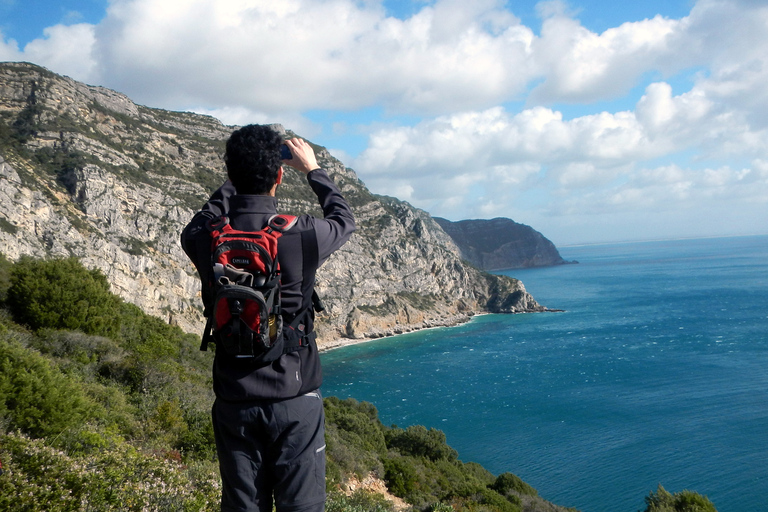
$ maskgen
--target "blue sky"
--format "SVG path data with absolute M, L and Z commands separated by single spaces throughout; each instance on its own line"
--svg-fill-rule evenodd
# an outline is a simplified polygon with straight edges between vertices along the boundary
M 88 0 L 72 1 L 0 0 L 0 60 L 26 60 L 84 82 L 114 89 L 147 106 L 212 114 L 227 124 L 278 122 L 328 149 L 356 172 L 373 192 L 399 197 L 435 215 L 451 219 L 507 217 L 532 226 L 559 245 L 626 240 L 768 233 L 768 52 L 768 1 L 762 0 L 643 1 L 622 3 L 593 0 L 504 1 L 500 0 L 285 0 L 269 2 L 258 0 Z

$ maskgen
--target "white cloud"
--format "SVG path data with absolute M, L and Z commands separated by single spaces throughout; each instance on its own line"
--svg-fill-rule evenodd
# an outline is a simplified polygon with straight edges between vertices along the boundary
M 673 69 L 666 61 L 669 54 L 669 40 L 684 22 L 657 17 L 639 22 L 627 23 L 598 35 L 583 27 L 574 19 L 558 14 L 544 21 L 541 36 L 534 45 L 535 59 L 545 79 L 532 93 L 529 101 L 548 103 L 561 101 L 589 102 L 618 96 L 629 90 L 641 75 L 651 70 L 674 71 L 687 64 L 685 59 L 678 59 Z
M 484 170 L 499 165 L 534 165 L 545 164 L 556 167 L 582 163 L 597 167 L 612 166 L 636 159 L 658 156 L 656 149 L 649 144 L 642 127 L 631 112 L 605 113 L 565 121 L 560 113 L 543 107 L 538 107 L 513 115 L 497 107 L 485 111 L 454 114 L 423 122 L 413 127 L 391 128 L 372 134 L 369 146 L 355 162 L 355 167 L 367 175 L 403 175 L 443 173 L 461 174 L 472 168 Z
M 94 79 L 91 58 L 96 60 L 99 81 L 144 103 L 181 109 L 196 104 L 209 108 L 243 107 L 266 113 L 299 111 L 310 108 L 351 109 L 378 103 L 399 111 L 440 113 L 456 109 L 486 107 L 523 92 L 534 71 L 529 57 L 534 36 L 499 0 L 468 2 L 440 0 L 405 20 L 387 17 L 377 2 L 294 0 L 275 2 L 244 0 L 221 2 L 209 0 L 181 0 L 158 3 L 153 0 L 113 0 L 103 21 L 93 29 L 94 41 L 83 40 L 85 25 L 60 26 L 28 47 L 28 57 L 77 79 Z M 86 64 L 70 59 L 75 44 Z M 63 43 L 59 57 L 54 42 Z M 71 43 L 60 35 L 69 34 Z
M 95 41 L 93 25 L 84 23 L 72 25 L 58 25 L 44 29 L 44 38 L 33 40 L 24 47 L 24 58 L 54 70 L 58 70 L 80 80 L 91 83 L 99 77 L 96 73 L 97 62 L 93 58 L 92 51 Z
M 6 40 L 1 29 L 0 31 L 0 61 L 15 61 L 22 60 L 21 53 L 19 50 L 17 41 L 13 39 Z

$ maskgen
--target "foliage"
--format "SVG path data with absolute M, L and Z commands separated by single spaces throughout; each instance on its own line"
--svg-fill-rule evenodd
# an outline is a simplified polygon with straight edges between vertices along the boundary
M 417 457 L 424 457 L 432 461 L 437 461 L 443 459 L 452 460 L 456 460 L 459 454 L 447 444 L 445 435 L 442 431 L 434 429 L 428 429 L 421 425 L 409 426 L 406 430 L 395 428 L 387 432 L 386 438 L 388 447 L 398 450 L 402 455 L 409 455 Z
M 331 397 L 325 399 L 326 419 L 326 437 L 328 448 L 328 486 L 330 492 L 344 480 L 344 475 L 355 473 L 361 477 L 371 472 L 383 478 L 389 491 L 419 509 L 433 508 L 440 503 L 450 503 L 454 511 L 475 510 L 514 512 L 519 510 L 519 498 L 503 496 L 490 487 L 495 481 L 494 476 L 477 464 L 460 462 L 454 449 L 448 446 L 443 432 L 421 426 L 412 426 L 405 429 L 385 427 L 380 421 L 375 407 L 371 404 L 350 399 L 344 400 Z
M 327 466 L 327 485 L 330 489 L 343 482 L 345 475 L 355 474 L 361 478 L 370 473 L 383 475 L 383 468 L 380 456 L 386 452 L 384 436 L 384 428 L 378 419 L 377 411 L 371 404 L 350 399 L 342 401 L 335 397 L 329 397 L 324 400 L 326 420 Z
M 511 473 L 507 472 L 498 476 L 495 481 L 490 487 L 501 494 L 506 496 L 512 493 L 520 495 L 528 495 L 535 496 L 538 494 L 536 490 L 528 484 L 524 482 L 517 476 Z
M 12 266 L 12 262 L 5 257 L 1 252 L 0 254 L 0 304 L 4 303 L 6 299 L 7 295 L 8 288 L 10 287 L 10 277 Z
M 86 421 L 96 419 L 104 415 L 104 411 L 99 409 L 94 401 L 85 395 L 76 381 L 68 378 L 43 357 L 24 349 L 19 343 L 7 338 L 0 340 L 0 416 L 5 416 L 10 428 L 23 430 L 36 437 L 55 436 Z
M 388 489 L 397 496 L 405 498 L 410 497 L 416 489 L 418 474 L 413 464 L 409 461 L 401 457 L 392 457 L 385 460 L 384 464 L 385 476 L 384 476 Z
M 76 330 L 91 334 L 115 337 L 119 329 L 118 314 L 121 300 L 109 292 L 109 283 L 104 275 L 95 270 L 86 270 L 76 258 L 49 260 L 37 260 L 24 256 L 11 270 L 11 284 L 8 290 L 6 301 L 16 321 L 35 329 L 47 328 Z
M 86 154 L 76 150 L 61 145 L 54 148 L 50 147 L 39 148 L 34 154 L 36 160 L 39 168 L 57 176 L 61 180 L 69 172 L 82 167 L 86 164 L 88 159 Z
M 394 508 L 392 504 L 385 499 L 381 495 L 368 492 L 362 490 L 358 490 L 349 497 L 337 491 L 328 494 L 325 510 L 327 512 L 392 512 Z
M 34 96 L 37 88 L 33 85 L 32 94 L 32 99 L 24 109 L 19 114 L 17 118 L 12 125 L 12 135 L 19 143 L 25 143 L 35 136 L 41 129 L 41 116 L 44 111 L 43 107 L 34 101 Z
M 715 507 L 708 498 L 697 493 L 687 490 L 672 494 L 659 485 L 656 492 L 651 492 L 645 499 L 647 506 L 644 512 L 717 512 Z
M 20 433 L 0 435 L 0 451 L 6 472 L 0 480 L 0 510 L 57 512 L 62 511 L 100 510 L 147 511 L 218 511 L 219 483 L 210 473 L 206 480 L 194 480 L 193 471 L 186 470 L 177 462 L 142 453 L 124 442 L 118 442 L 108 450 L 95 452 L 86 456 L 72 455 L 49 446 L 42 440 L 30 439 Z

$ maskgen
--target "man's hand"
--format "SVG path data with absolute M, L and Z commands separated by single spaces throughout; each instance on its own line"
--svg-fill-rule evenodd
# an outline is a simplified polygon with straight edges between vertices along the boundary
M 311 171 L 319 168 L 314 151 L 308 142 L 302 139 L 296 138 L 284 141 L 292 153 L 292 159 L 288 160 L 283 160 L 284 163 L 296 169 L 306 175 Z

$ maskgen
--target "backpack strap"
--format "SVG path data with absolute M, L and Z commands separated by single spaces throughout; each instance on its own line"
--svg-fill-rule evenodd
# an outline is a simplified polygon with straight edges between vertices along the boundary
M 200 351 L 207 351 L 209 343 L 214 342 L 212 331 L 212 318 L 209 316 L 206 321 L 206 325 L 205 326 L 203 335 L 201 340 Z
M 205 224 L 205 226 L 208 231 L 211 241 L 221 232 L 231 228 L 229 225 L 229 218 L 225 215 L 220 215 L 222 216 L 210 218 Z M 213 319 L 210 310 L 210 304 L 205 307 L 203 314 L 206 319 L 206 323 L 201 341 L 200 351 L 207 351 L 209 343 L 214 341 L 212 333 L 212 325 Z
M 297 223 L 298 217 L 290 215 L 276 214 L 269 218 L 266 229 L 272 231 L 276 231 L 281 234 L 283 234 L 290 229 Z
M 217 236 L 220 232 L 224 231 L 231 230 L 230 221 L 229 217 L 225 215 L 220 215 L 222 216 L 212 218 L 206 223 L 206 227 L 209 232 L 209 235 L 213 238 Z
M 305 332 L 310 322 L 314 323 L 314 312 L 323 310 L 317 308 L 317 304 L 322 308 L 319 298 L 314 288 L 315 282 L 315 275 L 319 262 L 319 256 L 316 231 L 312 228 L 301 232 L 302 262 L 302 302 L 303 308 L 292 320 L 288 328 L 296 330 L 299 334 L 298 345 L 286 347 L 286 352 L 294 351 L 307 346 L 317 337 L 313 327 L 309 333 Z

